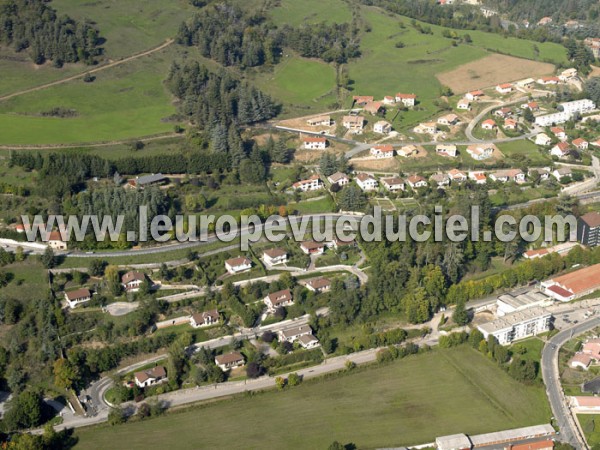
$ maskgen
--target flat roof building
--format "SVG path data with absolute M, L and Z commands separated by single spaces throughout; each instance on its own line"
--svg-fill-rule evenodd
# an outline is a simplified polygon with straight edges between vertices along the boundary
M 495 337 L 501 345 L 508 345 L 514 341 L 539 334 L 550 330 L 550 326 L 552 318 L 552 314 L 543 308 L 539 306 L 511 313 L 490 322 L 476 326 L 482 333 L 486 339 L 491 335 Z
M 497 302 L 497 314 L 501 317 L 514 312 L 540 306 L 547 306 L 551 304 L 553 300 L 546 295 L 539 291 L 531 290 L 526 292 L 518 294 L 508 293 L 499 296 Z

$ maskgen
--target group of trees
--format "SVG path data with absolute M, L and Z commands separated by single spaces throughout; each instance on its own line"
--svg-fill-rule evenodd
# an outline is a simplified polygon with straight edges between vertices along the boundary
M 10 45 L 17 51 L 29 50 L 31 58 L 36 64 L 41 64 L 48 60 L 52 60 L 55 66 L 60 67 L 65 63 L 70 63 L 82 61 L 88 64 L 94 63 L 94 58 L 100 54 L 98 31 L 88 22 L 78 22 L 66 16 L 60 16 L 43 0 L 8 0 L 0 3 L 0 44 Z
M 246 156 L 246 151 L 238 127 L 263 121 L 274 117 L 278 111 L 278 107 L 269 96 L 244 82 L 238 80 L 225 71 L 213 73 L 196 62 L 188 62 L 182 66 L 176 63 L 172 64 L 166 83 L 173 94 L 180 99 L 180 112 L 194 122 L 193 123 L 210 134 L 210 147 L 214 153 L 228 155 L 231 166 L 236 167 Z
M 327 62 L 345 63 L 350 59 L 360 55 L 357 31 L 351 24 L 306 24 L 299 27 L 292 27 L 288 25 L 278 28 L 262 13 L 254 11 L 247 13 L 235 5 L 224 3 L 205 8 L 190 21 L 182 24 L 178 33 L 177 40 L 180 44 L 188 46 L 197 46 L 203 56 L 213 59 L 226 66 L 252 67 L 275 63 L 279 60 L 284 46 L 289 47 L 298 52 L 301 56 L 319 58 Z

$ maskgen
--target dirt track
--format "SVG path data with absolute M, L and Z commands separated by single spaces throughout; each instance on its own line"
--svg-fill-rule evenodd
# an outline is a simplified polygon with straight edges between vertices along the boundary
M 159 46 L 143 52 L 91 69 L 75 75 L 71 76 L 49 83 L 35 87 L 19 91 L 0 97 L 0 101 L 4 101 L 18 96 L 37 91 L 78 79 L 82 78 L 87 74 L 92 74 L 126 63 L 144 56 L 147 56 L 162 50 L 170 45 L 175 41 L 172 39 L 168 39 L 167 41 Z

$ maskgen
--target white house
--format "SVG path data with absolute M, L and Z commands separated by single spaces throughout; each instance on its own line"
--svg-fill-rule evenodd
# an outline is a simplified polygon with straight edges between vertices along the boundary
M 349 177 L 345 174 L 341 172 L 336 172 L 328 177 L 328 181 L 332 184 L 338 184 L 339 186 L 343 186 L 347 185 L 350 181 Z
M 47 245 L 54 250 L 66 251 L 68 246 L 66 241 L 62 239 L 62 234 L 58 231 L 51 231 L 48 235 Z
M 547 134 L 543 133 L 539 133 L 535 138 L 535 143 L 536 145 L 547 146 L 551 144 L 552 140 Z
M 394 149 L 392 145 L 376 145 L 370 149 L 370 155 L 376 158 L 376 159 L 380 159 L 393 158 L 394 154 Z
M 550 153 L 552 156 L 556 156 L 559 158 L 563 158 L 568 156 L 570 152 L 570 145 L 566 142 L 559 142 L 551 149 Z
M 564 129 L 560 127 L 552 127 L 550 130 L 558 139 L 562 141 L 566 141 L 568 137 Z
M 572 145 L 578 149 L 580 150 L 584 150 L 588 149 L 589 145 L 589 142 L 582 138 L 577 138 L 572 141 Z
M 330 290 L 331 286 L 331 282 L 329 279 L 322 277 L 318 277 L 308 280 L 306 283 L 306 288 L 314 292 L 319 293 L 326 292 Z
M 457 109 L 462 110 L 467 110 L 467 111 L 471 110 L 471 101 L 466 98 L 462 98 L 464 99 L 459 100 L 457 104 Z
M 411 144 L 404 146 L 397 150 L 396 152 L 398 156 L 404 157 L 408 157 L 412 155 L 413 154 L 418 153 L 418 150 L 416 146 L 412 144 Z
M 311 335 L 305 335 L 298 337 L 298 341 L 303 348 L 306 349 L 312 349 L 317 347 L 320 345 L 319 341 L 314 335 L 310 334 Z
M 342 125 L 352 133 L 355 134 L 361 134 L 363 130 L 365 118 L 361 116 L 354 116 L 350 115 L 348 116 L 344 116 L 342 120 Z
M 395 97 L 391 96 L 385 96 L 383 99 L 383 104 L 388 105 L 392 105 L 396 103 Z
M 418 125 L 418 126 L 414 128 L 414 132 L 420 134 L 434 134 L 438 131 L 436 122 L 425 122 L 427 123 L 422 123 Z
M 252 269 L 252 262 L 248 257 L 239 256 L 241 257 L 232 258 L 225 261 L 225 267 L 228 273 L 233 274 L 240 273 Z
M 274 248 L 272 249 L 268 249 L 263 252 L 262 258 L 265 263 L 270 266 L 278 265 L 287 263 L 288 259 L 287 253 L 284 249 L 278 248 Z
M 310 255 L 320 255 L 324 253 L 325 248 L 325 244 L 321 242 L 309 241 L 305 241 L 301 243 L 300 248 L 305 254 Z
M 310 136 L 303 138 L 303 144 L 305 149 L 314 150 L 325 150 L 327 147 L 327 139 L 323 137 L 313 137 Z
M 190 319 L 190 323 L 192 327 L 196 328 L 208 326 L 218 323 L 220 319 L 219 313 L 217 309 L 212 309 L 214 310 L 205 311 L 201 313 L 195 313 L 191 315 Z
M 552 314 L 543 308 L 539 307 L 534 307 L 508 314 L 493 321 L 476 326 L 486 339 L 491 335 L 495 337 L 501 345 L 507 345 L 516 340 L 522 339 L 549 331 L 552 318 Z
M 310 126 L 330 126 L 331 124 L 331 117 L 327 115 L 307 119 L 307 124 Z
M 482 171 L 471 171 L 473 172 L 469 172 L 468 176 L 470 180 L 474 181 L 477 184 L 486 184 L 487 180 L 487 178 L 484 172 Z
M 452 144 L 438 144 L 436 147 L 436 154 L 447 157 L 456 157 L 457 155 L 457 146 Z
M 517 128 L 518 123 L 517 121 L 513 119 L 508 118 L 506 119 L 505 120 L 503 126 L 504 129 L 509 130 L 516 130 Z
M 414 94 L 409 94 L 399 93 L 395 95 L 396 102 L 401 102 L 404 106 L 408 107 L 411 107 L 415 105 L 416 99 L 418 97 Z
M 505 182 L 512 181 L 519 183 L 525 182 L 525 174 L 519 169 L 507 169 L 505 170 L 501 170 L 494 172 L 489 175 L 493 181 Z
M 465 96 L 466 99 L 470 101 L 477 101 L 486 94 L 481 90 L 476 90 L 474 91 L 468 92 Z
M 578 77 L 578 73 L 577 69 L 573 68 L 570 68 L 565 70 L 559 75 L 559 79 L 562 81 L 568 81 L 569 79 L 573 79 Z
M 512 84 L 508 83 L 504 83 L 496 86 L 496 91 L 501 94 L 507 94 L 512 92 L 513 88 Z
M 438 124 L 447 126 L 456 125 L 459 121 L 459 117 L 455 114 L 448 114 L 439 118 L 438 118 L 437 122 Z
M 321 181 L 319 176 L 315 174 L 308 179 L 299 181 L 293 184 L 293 188 L 305 192 L 318 190 L 323 188 L 323 185 Z
M 135 271 L 129 271 L 121 277 L 121 283 L 126 292 L 138 292 L 142 283 L 145 281 L 145 274 Z
M 268 294 L 263 300 L 268 309 L 268 311 L 273 312 L 278 308 L 283 307 L 287 307 L 293 305 L 294 303 L 292 295 L 289 289 L 285 289 L 271 294 Z
M 560 81 L 559 77 L 553 76 L 545 76 L 547 77 L 542 77 L 537 80 L 537 83 L 543 85 L 557 85 Z
M 412 189 L 420 188 L 422 187 L 426 187 L 428 184 L 426 180 L 422 177 L 418 175 L 412 175 L 407 178 L 407 182 Z
M 222 371 L 226 371 L 243 366 L 245 364 L 245 360 L 242 354 L 238 352 L 230 352 L 230 353 L 219 355 L 215 357 L 215 363 Z
M 398 177 L 389 177 L 387 178 L 382 178 L 381 181 L 385 189 L 391 192 L 394 192 L 402 190 L 402 192 L 405 188 L 404 180 Z
M 430 181 L 434 182 L 438 187 L 442 188 L 450 185 L 450 178 L 447 174 L 441 173 L 435 173 L 437 174 L 432 174 L 430 177 Z
M 479 161 L 484 160 L 490 158 L 493 154 L 495 148 L 494 148 L 493 144 L 472 144 L 467 147 L 467 153 L 474 159 Z
M 377 189 L 378 183 L 376 179 L 372 176 L 368 174 L 364 173 L 359 173 L 356 177 L 356 182 L 360 188 L 364 191 L 368 191 Z
M 555 179 L 559 181 L 564 177 L 568 177 L 569 179 L 572 175 L 572 172 L 570 168 L 566 167 L 556 168 L 552 173 L 552 177 L 553 175 Z
M 495 121 L 491 119 L 486 119 L 488 120 L 483 121 L 481 125 L 482 129 L 487 130 L 493 130 L 497 128 L 496 122 Z
M 70 308 L 74 308 L 78 305 L 82 303 L 89 302 L 92 298 L 92 294 L 89 289 L 83 288 L 72 291 L 65 292 L 65 299 L 67 303 Z
M 449 177 L 452 182 L 463 182 L 467 180 L 467 175 L 463 172 L 457 169 L 453 169 L 448 172 Z
M 312 335 L 313 331 L 309 325 L 302 325 L 298 326 L 280 330 L 278 333 L 278 337 L 281 342 L 286 341 L 292 343 L 299 339 L 300 337 L 305 336 Z
M 385 121 L 379 121 L 374 124 L 374 125 L 373 129 L 375 133 L 383 134 L 387 134 L 391 133 L 392 127 L 390 123 Z
M 161 383 L 167 381 L 166 370 L 163 366 L 157 366 L 151 369 L 139 372 L 134 373 L 135 382 L 138 387 L 143 388 Z

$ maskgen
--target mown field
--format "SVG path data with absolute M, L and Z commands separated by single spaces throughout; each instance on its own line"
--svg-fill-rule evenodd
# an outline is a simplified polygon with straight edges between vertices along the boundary
M 78 449 L 112 448 L 117 449 L 145 449 L 149 446 L 167 446 L 180 449 L 195 448 L 284 448 L 303 449 L 326 448 L 334 440 L 355 444 L 359 449 L 432 442 L 436 436 L 460 432 L 480 433 L 548 422 L 551 415 L 542 387 L 527 387 L 516 382 L 480 353 L 466 347 L 447 350 L 435 350 L 428 354 L 415 356 L 383 366 L 377 366 L 339 377 L 308 382 L 298 387 L 282 392 L 271 391 L 252 397 L 241 397 L 167 415 L 160 418 L 113 427 L 103 426 L 77 430 Z

